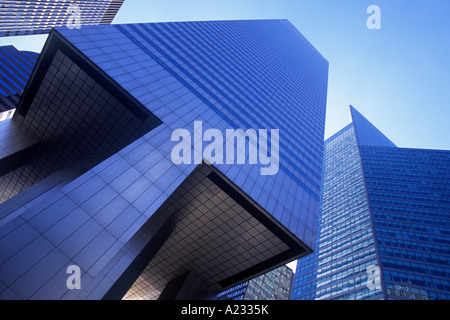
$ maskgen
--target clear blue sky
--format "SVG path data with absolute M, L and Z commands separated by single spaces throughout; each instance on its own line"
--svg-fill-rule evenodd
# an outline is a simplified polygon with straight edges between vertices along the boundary
M 113 23 L 240 19 L 267 19 L 278 18 L 289 19 L 330 62 L 326 132 L 324 137 L 328 137 L 350 122 L 348 105 L 352 104 L 395 143 L 401 147 L 443 149 L 450 149 L 450 0 L 253 0 L 126 0 Z M 46 36 L 28 36 L 13 38 L 0 38 L 0 45 L 13 44 L 18 48 L 24 50 L 40 51 Z M 365 12 L 370 5 L 378 5 L 381 10 L 381 30 L 370 30 L 365 26 L 369 15 Z

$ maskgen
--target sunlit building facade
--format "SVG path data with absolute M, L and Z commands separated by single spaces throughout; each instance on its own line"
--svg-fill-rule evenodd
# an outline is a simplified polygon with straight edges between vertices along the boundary
M 292 299 L 313 300 L 335 299 L 344 300 L 381 299 L 450 299 L 450 270 L 449 266 L 450 240 L 450 194 L 449 151 L 398 148 L 355 109 L 351 106 L 352 123 L 325 141 L 324 178 L 317 240 L 314 254 L 299 260 L 292 293 Z
M 14 118 L 0 124 L 0 144 L 10 148 L 1 148 L 0 201 L 0 293 L 3 299 L 156 299 L 211 298 L 220 292 L 310 253 L 313 247 L 319 202 L 328 71 L 328 62 L 288 20 L 247 20 L 89 26 L 79 29 L 57 28 L 52 30 L 25 88 Z M 212 162 L 200 155 L 191 162 L 174 163 L 172 154 L 179 142 L 172 137 L 180 128 L 196 137 L 201 130 L 194 131 L 195 123 L 202 123 L 203 131 L 214 128 L 222 132 L 231 129 L 279 130 L 279 143 L 258 144 L 267 157 L 278 154 L 277 171 L 263 175 L 260 170 L 268 167 L 268 163 L 251 163 L 244 149 L 233 149 L 234 158 L 245 155 L 243 164 Z M 67 287 L 68 269 L 78 266 L 81 274 L 80 289 Z M 195 155 L 197 151 L 191 144 L 185 153 Z
M 32 34 L 45 34 L 49 33 L 52 27 L 56 27 L 65 26 L 71 28 L 79 28 L 85 25 L 110 24 L 113 20 L 125 0 L 83 0 L 79 1 L 65 0 L 44 0 L 30 1 L 14 0 L 12 1 L 0 1 L 0 37 L 5 36 L 34 35 Z

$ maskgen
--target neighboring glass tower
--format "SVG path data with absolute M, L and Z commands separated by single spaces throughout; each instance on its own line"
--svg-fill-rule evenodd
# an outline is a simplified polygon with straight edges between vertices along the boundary
M 24 91 L 14 118 L 0 124 L 0 164 L 0 293 L 4 299 L 161 299 L 210 298 L 225 290 L 312 252 L 319 204 L 328 71 L 328 62 L 288 20 L 242 20 L 88 26 L 72 30 L 62 26 L 52 30 Z M 82 277 L 80 290 L 71 290 L 67 285 L 67 267 L 80 266 Z M 239 131 L 226 141 L 215 136 L 215 152 L 205 153 L 213 138 L 207 132 Z M 185 136 L 182 153 L 189 158 L 181 163 L 172 160 L 182 132 Z M 245 130 L 256 130 L 262 138 L 267 132 L 267 141 L 245 138 Z M 235 163 L 212 160 L 223 150 Z M 251 163 L 250 152 L 258 141 L 258 163 Z M 227 146 L 231 140 L 245 142 L 230 150 Z M 261 173 L 270 168 L 276 168 L 268 174 Z
M 351 106 L 353 122 L 325 142 L 324 181 L 318 227 L 318 235 L 314 254 L 299 260 L 293 287 L 292 299 L 450 299 L 450 169 L 450 151 L 428 150 L 398 148 Z
M 49 33 L 52 27 L 66 26 L 75 27 L 86 25 L 110 24 L 125 0 L 82 0 L 78 1 L 64 0 L 14 1 L 0 1 L 0 36 L 16 36 L 21 35 L 44 34 Z
M 2 46 L 0 49 L 0 121 L 1 121 L 11 118 L 13 114 L 23 90 L 27 82 L 36 61 L 38 57 L 37 53 L 26 51 L 19 51 L 13 46 Z
M 360 151 L 371 209 L 372 218 L 378 249 L 379 259 L 381 263 L 384 295 L 389 299 L 450 299 L 450 151 L 361 146 Z
M 291 295 L 291 291 L 294 274 L 290 268 L 286 266 L 282 266 L 241 284 L 222 292 L 217 296 L 217 300 L 289 300 Z

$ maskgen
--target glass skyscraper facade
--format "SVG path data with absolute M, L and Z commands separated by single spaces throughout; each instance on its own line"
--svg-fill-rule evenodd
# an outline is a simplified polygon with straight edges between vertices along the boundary
M 88 26 L 79 29 L 57 28 L 52 31 L 28 82 L 14 118 L 0 127 L 0 143 L 15 147 L 0 157 L 6 164 L 0 178 L 3 202 L 0 206 L 0 292 L 3 298 L 94 299 L 173 299 L 214 296 L 219 292 L 310 253 L 314 244 L 320 189 L 328 68 L 328 61 L 286 20 L 253 20 Z M 192 144 L 185 153 L 194 155 L 192 162 L 173 163 L 172 152 L 179 143 L 171 138 L 178 129 L 194 133 L 194 141 L 203 130 L 267 130 L 270 143 L 258 145 L 267 156 L 279 154 L 276 171 L 269 175 L 260 174 L 268 162 L 252 164 L 246 151 L 255 140 L 249 139 L 248 147 L 233 149 L 234 158 L 245 155 L 243 164 L 233 164 L 211 161 L 210 157 L 204 162 Z M 81 290 L 71 290 L 66 287 L 67 266 L 78 265 L 82 271 Z M 11 157 L 27 154 L 25 162 L 10 161 Z M 274 141 L 276 135 L 273 130 L 279 130 L 279 148 Z M 195 123 L 202 123 L 202 128 L 194 132 Z M 215 150 L 226 149 L 226 141 Z M 17 132 L 11 139 L 10 130 Z
M 79 1 L 65 0 L 44 0 L 30 1 L 14 0 L 12 1 L 0 1 L 0 36 L 16 36 L 21 35 L 44 34 L 49 33 L 52 27 L 69 26 L 74 27 L 77 25 L 82 26 L 87 25 L 110 24 L 125 0 L 83 0 Z
M 222 292 L 217 295 L 217 300 L 289 300 L 291 295 L 291 291 L 294 274 L 290 268 L 286 266 L 282 266 L 241 284 Z
M 26 51 L 19 51 L 13 46 L 2 46 L 0 49 L 0 121 L 1 121 L 11 118 L 13 114 L 22 92 L 30 75 L 36 61 L 38 57 L 37 53 Z
M 450 299 L 450 151 L 400 148 L 376 148 L 368 146 L 361 146 L 361 154 L 368 195 L 370 200 L 374 231 L 377 241 L 379 258 L 382 268 L 383 289 L 386 298 L 425 299 Z
M 449 151 L 398 148 L 355 109 L 351 107 L 352 123 L 325 141 L 324 178 L 320 212 L 318 222 L 318 235 L 314 254 L 299 260 L 293 287 L 292 299 L 439 299 L 448 299 L 450 294 L 449 241 L 450 198 Z

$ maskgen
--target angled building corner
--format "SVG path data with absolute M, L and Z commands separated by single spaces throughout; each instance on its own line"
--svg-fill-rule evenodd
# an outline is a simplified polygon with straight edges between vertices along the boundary
M 2 299 L 163 299 L 204 298 L 310 253 L 314 242 L 320 186 L 328 68 L 328 63 L 305 39 L 294 32 L 290 23 L 281 20 L 254 20 L 89 26 L 76 30 L 58 28 L 52 31 L 28 82 L 14 118 L 10 122 L 18 133 L 13 144 L 31 141 L 30 146 L 13 152 L 26 152 L 26 162 L 12 162 L 0 178 L 3 193 L 0 208 L 0 277 Z M 175 144 L 171 139 L 172 133 L 179 128 L 192 129 L 194 121 L 202 121 L 204 128 L 280 129 L 279 172 L 274 175 L 260 175 L 260 167 L 249 163 L 241 165 L 195 163 L 175 165 L 171 160 L 171 152 Z M 80 290 L 67 287 L 67 267 L 77 265 L 82 273 Z
M 449 243 L 448 239 L 450 215 L 450 151 L 403 148 L 399 148 L 351 105 L 352 122 L 325 141 L 324 180 L 318 224 L 318 235 L 314 254 L 299 260 L 293 286 L 292 298 L 300 300 L 362 300 L 371 299 L 398 300 L 448 300 L 450 296 L 450 269 L 448 263 Z

